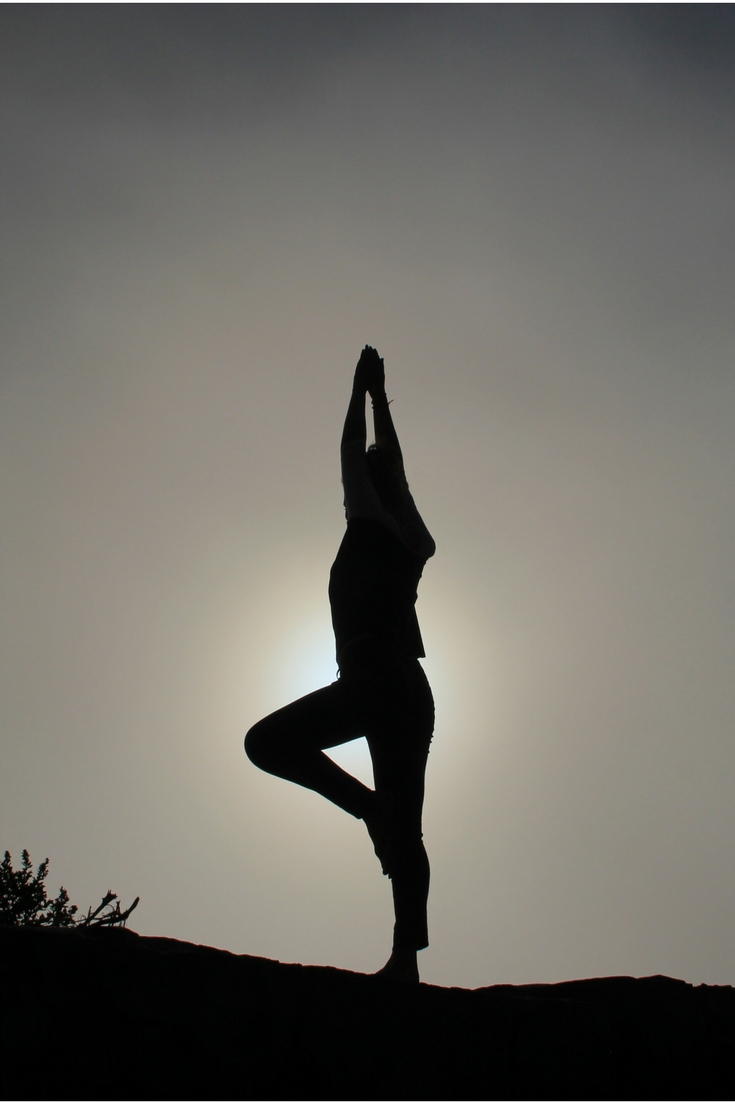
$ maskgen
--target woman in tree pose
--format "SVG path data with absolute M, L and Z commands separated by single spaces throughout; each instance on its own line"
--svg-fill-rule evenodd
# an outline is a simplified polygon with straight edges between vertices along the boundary
M 357 818 L 364 820 L 384 873 L 392 880 L 395 920 L 392 954 L 379 976 L 418 983 L 417 951 L 428 945 L 426 909 L 429 885 L 429 865 L 422 839 L 421 823 L 425 769 L 434 723 L 434 706 L 430 687 L 418 659 L 425 656 L 415 609 L 417 587 L 426 561 L 435 553 L 435 544 L 419 514 L 408 487 L 401 452 L 385 392 L 383 361 L 374 348 L 366 346 L 357 365 L 341 441 L 341 464 L 347 527 L 330 575 L 329 594 L 339 670 L 339 680 L 264 718 L 246 734 L 245 749 L 252 762 L 266 771 L 316 791 Z M 374 792 L 341 768 L 322 751 L 365 735 L 373 762 Z M 365 399 L 371 396 L 376 444 L 366 451 Z

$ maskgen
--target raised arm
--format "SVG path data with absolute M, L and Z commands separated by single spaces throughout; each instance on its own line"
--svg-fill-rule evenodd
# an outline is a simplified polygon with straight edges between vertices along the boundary
M 398 472 L 403 473 L 403 458 L 397 434 L 393 423 L 385 388 L 384 361 L 378 356 L 377 351 L 370 349 L 374 356 L 371 366 L 368 388 L 372 402 L 373 414 L 373 420 L 376 444 L 391 460 L 396 467 Z
M 387 527 L 400 537 L 398 525 L 385 508 L 370 477 L 367 464 L 365 404 L 376 354 L 366 346 L 355 369 L 352 390 L 342 433 L 340 451 L 345 510 L 348 521 L 356 516 L 373 520 Z
M 364 452 L 366 444 L 366 434 L 365 401 L 369 382 L 365 355 L 366 349 L 362 354 L 355 371 L 351 396 L 344 424 L 341 442 L 343 452 L 346 445 L 357 442 L 361 443 Z
M 374 430 L 378 450 L 385 458 L 392 472 L 395 489 L 383 504 L 389 509 L 393 522 L 398 525 L 400 536 L 411 550 L 428 558 L 435 553 L 435 544 L 419 513 L 409 489 L 405 473 L 403 457 L 397 434 L 393 423 L 385 388 L 384 364 L 376 350 L 366 346 L 360 361 L 366 360 L 367 388 L 372 400 Z

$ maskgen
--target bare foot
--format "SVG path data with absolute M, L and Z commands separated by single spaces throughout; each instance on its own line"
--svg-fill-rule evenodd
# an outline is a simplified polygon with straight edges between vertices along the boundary
M 416 984 L 420 983 L 416 951 L 409 949 L 394 949 L 386 965 L 374 975 L 393 981 L 405 983 Z

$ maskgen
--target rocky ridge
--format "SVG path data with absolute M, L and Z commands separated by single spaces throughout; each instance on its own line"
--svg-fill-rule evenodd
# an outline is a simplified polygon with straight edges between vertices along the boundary
M 3 1097 L 18 1099 L 340 1099 L 482 1099 L 730 1099 L 735 1097 L 735 991 L 730 987 L 698 986 L 661 976 L 588 979 L 550 985 L 496 986 L 473 990 L 389 984 L 374 977 L 327 968 L 287 964 L 115 928 L 59 930 L 29 927 L 0 929 L 0 975 L 2 983 Z

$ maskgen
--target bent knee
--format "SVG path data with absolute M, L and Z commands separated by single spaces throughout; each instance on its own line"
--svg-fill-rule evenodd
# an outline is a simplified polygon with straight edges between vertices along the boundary
M 272 759 L 272 750 L 268 751 L 271 742 L 265 722 L 261 721 L 251 728 L 245 736 L 244 745 L 245 752 L 252 763 L 261 768 L 267 768 L 267 763 Z
M 248 732 L 244 741 L 245 751 L 251 762 L 265 771 L 281 775 L 284 765 L 292 754 L 292 749 L 288 734 L 278 720 L 278 712 L 257 722 Z

